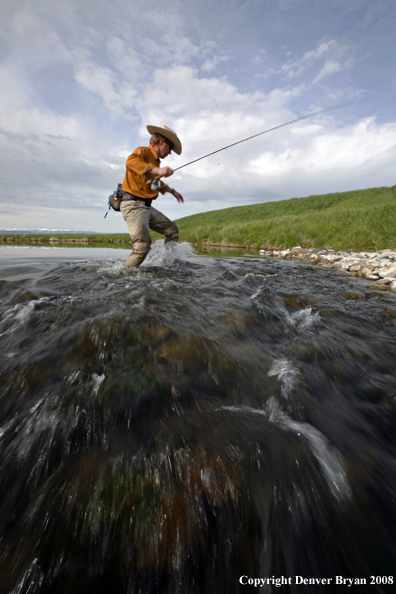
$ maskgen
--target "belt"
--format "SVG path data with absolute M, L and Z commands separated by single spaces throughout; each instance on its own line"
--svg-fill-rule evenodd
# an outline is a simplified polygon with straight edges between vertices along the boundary
M 123 192 L 125 193 L 122 194 L 121 201 L 126 201 L 130 200 L 143 202 L 147 207 L 151 207 L 152 201 L 152 199 L 146 199 L 137 197 L 131 194 Z

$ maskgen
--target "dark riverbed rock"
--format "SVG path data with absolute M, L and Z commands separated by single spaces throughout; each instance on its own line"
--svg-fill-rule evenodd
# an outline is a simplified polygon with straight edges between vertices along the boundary
M 349 299 L 364 299 L 365 297 L 364 293 L 357 291 L 349 291 L 346 293 L 346 297 Z

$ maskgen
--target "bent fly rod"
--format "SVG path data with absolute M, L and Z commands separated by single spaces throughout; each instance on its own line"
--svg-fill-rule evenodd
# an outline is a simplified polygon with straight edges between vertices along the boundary
M 361 101 L 359 100 L 355 100 L 340 104 L 314 112 L 271 128 L 253 135 L 224 147 L 198 158 L 191 161 L 173 170 L 175 172 L 185 167 L 203 159 L 210 156 L 220 152 L 257 137 L 276 130 L 286 126 L 291 125 L 300 121 L 314 117 L 332 111 L 353 105 Z

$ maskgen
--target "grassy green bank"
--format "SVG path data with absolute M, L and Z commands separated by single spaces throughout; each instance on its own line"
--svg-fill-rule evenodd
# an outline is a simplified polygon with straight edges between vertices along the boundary
M 284 249 L 299 245 L 306 248 L 317 248 L 324 247 L 339 250 L 372 251 L 396 247 L 396 186 L 392 186 L 347 192 L 230 208 L 186 217 L 177 221 L 180 231 L 180 240 L 203 246 L 239 247 L 244 248 Z M 59 234 L 54 237 L 47 235 L 0 235 L 1 244 L 58 245 L 67 246 L 86 245 L 94 247 L 130 247 L 130 236 L 126 234 L 94 234 L 87 236 L 75 234 Z M 160 238 L 158 234 L 152 233 L 153 240 Z
M 187 217 L 177 221 L 180 231 L 181 239 L 196 244 L 264 248 L 289 248 L 297 245 L 308 248 L 328 247 L 337 250 L 345 250 L 349 249 L 357 251 L 378 250 L 396 246 L 396 186 L 393 186 L 309 197 L 276 202 L 230 208 Z

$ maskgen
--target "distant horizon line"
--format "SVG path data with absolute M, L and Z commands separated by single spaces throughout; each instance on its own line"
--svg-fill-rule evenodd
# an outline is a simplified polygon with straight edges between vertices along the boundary
M 96 234 L 102 232 L 94 231 L 89 231 L 85 230 L 79 231 L 75 230 L 53 229 L 44 228 L 42 229 L 18 229 L 14 228 L 12 229 L 0 229 L 0 233 L 23 233 L 27 234 L 40 233 L 48 234 L 53 233 L 58 233 L 63 234 L 67 233 L 90 234 Z

